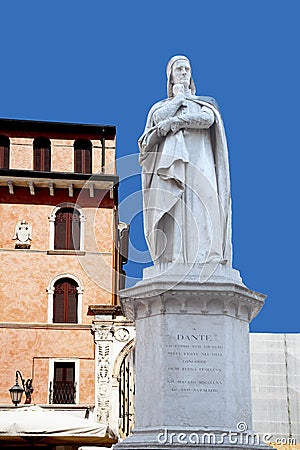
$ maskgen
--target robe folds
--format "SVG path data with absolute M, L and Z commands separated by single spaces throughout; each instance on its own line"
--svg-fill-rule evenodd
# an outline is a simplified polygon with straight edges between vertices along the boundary
M 169 99 L 156 103 L 149 112 L 145 130 L 138 142 L 140 150 L 139 162 L 142 167 L 142 180 L 145 236 L 154 265 L 161 262 L 202 263 L 216 261 L 231 267 L 232 263 L 231 224 L 231 204 L 228 153 L 225 132 L 221 116 L 213 98 L 190 95 L 186 97 L 186 106 L 172 115 L 187 124 L 171 130 L 163 138 L 157 134 L 160 112 L 168 106 Z

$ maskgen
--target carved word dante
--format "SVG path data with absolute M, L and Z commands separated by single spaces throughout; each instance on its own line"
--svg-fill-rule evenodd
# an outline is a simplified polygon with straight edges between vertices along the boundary
M 200 334 L 193 334 L 189 335 L 177 334 L 177 340 L 196 341 L 209 341 L 212 339 L 212 335 Z

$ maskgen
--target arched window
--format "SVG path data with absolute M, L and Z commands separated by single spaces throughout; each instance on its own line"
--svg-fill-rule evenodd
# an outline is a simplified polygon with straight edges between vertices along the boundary
M 49 251 L 53 251 L 58 252 L 68 250 L 74 250 L 77 252 L 84 252 L 85 217 L 83 209 L 79 206 L 68 202 L 64 202 L 55 207 L 52 211 L 49 217 L 50 232 Z
M 80 279 L 71 273 L 63 273 L 54 277 L 50 282 L 47 288 L 48 296 L 48 323 L 82 323 L 82 300 L 84 288 Z
M 57 211 L 55 218 L 55 227 L 54 250 L 80 250 L 80 216 L 79 212 L 75 209 L 71 208 L 62 208 Z
M 78 286 L 76 282 L 72 279 L 66 278 L 62 278 L 57 281 L 54 286 L 53 303 L 53 323 L 77 323 L 78 321 L 77 315 L 78 305 L 78 294 L 77 290 Z
M 51 143 L 49 139 L 41 137 L 42 138 L 36 138 L 33 143 L 33 156 L 34 162 L 33 164 L 34 170 L 39 171 L 50 171 L 51 169 Z
M 92 173 L 92 144 L 90 140 L 79 139 L 74 142 L 74 173 Z
M 8 137 L 3 135 L 0 135 L 0 169 L 9 169 L 9 157 L 10 145 L 10 141 Z

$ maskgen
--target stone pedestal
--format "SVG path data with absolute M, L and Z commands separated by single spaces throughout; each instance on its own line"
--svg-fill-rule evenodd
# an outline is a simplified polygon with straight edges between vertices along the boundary
M 125 315 L 136 322 L 136 393 L 135 426 L 133 435 L 116 446 L 118 449 L 157 448 L 183 448 L 190 444 L 227 448 L 248 448 L 252 441 L 245 441 L 247 433 L 252 433 L 250 380 L 249 337 L 249 323 L 258 313 L 263 305 L 265 296 L 250 290 L 243 284 L 238 272 L 220 265 L 204 284 L 199 281 L 200 266 L 196 267 L 163 265 L 147 269 L 144 274 L 144 279 L 133 287 L 121 292 L 121 301 Z M 236 431 L 240 443 L 233 442 L 230 437 Z

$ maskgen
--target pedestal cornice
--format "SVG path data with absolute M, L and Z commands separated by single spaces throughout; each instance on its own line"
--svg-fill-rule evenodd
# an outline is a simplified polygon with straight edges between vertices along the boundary
M 233 317 L 250 322 L 260 311 L 264 303 L 265 295 L 251 290 L 242 284 L 228 282 L 214 281 L 214 280 L 204 283 L 200 283 L 190 280 L 184 280 L 177 284 L 171 286 L 169 280 L 157 279 L 158 280 L 145 279 L 131 288 L 120 291 L 120 299 L 124 313 L 129 320 L 136 320 L 158 314 L 192 314 L 223 315 Z

